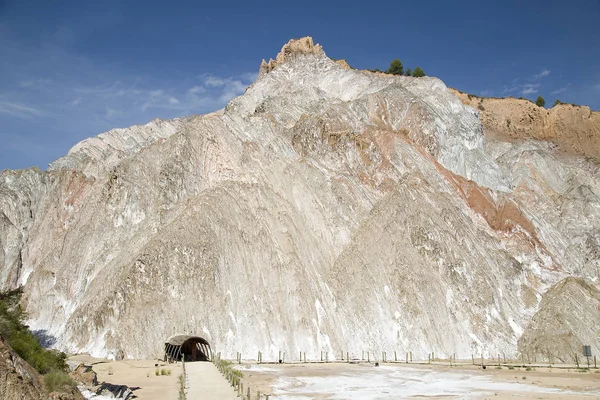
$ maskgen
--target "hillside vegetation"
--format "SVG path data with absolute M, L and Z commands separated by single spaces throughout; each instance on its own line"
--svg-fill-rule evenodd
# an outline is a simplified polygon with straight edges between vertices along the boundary
M 66 385 L 71 387 L 75 386 L 73 382 L 66 372 L 67 368 L 66 360 L 67 356 L 64 352 L 53 350 L 44 349 L 25 323 L 27 315 L 22 308 L 19 303 L 23 291 L 21 287 L 13 290 L 0 293 L 0 335 L 13 350 L 24 360 L 41 374 L 45 374 L 44 379 L 46 389 L 50 392 L 59 390 Z

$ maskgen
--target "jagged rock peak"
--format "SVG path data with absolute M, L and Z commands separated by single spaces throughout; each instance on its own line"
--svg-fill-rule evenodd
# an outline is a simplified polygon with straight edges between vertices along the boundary
M 312 37 L 308 36 L 297 39 L 292 39 L 282 47 L 275 60 L 271 59 L 267 63 L 263 58 L 259 72 L 259 76 L 268 73 L 291 58 L 298 54 L 324 54 L 322 47 L 318 44 L 314 44 Z

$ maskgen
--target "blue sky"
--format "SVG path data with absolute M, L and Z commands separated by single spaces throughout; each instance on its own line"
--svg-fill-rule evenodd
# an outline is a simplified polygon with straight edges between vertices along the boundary
M 390 2 L 342 1 L 260 2 L 140 1 L 0 0 L 0 170 L 38 166 L 44 170 L 48 163 L 66 153 L 75 143 L 113 128 L 145 123 L 154 118 L 165 118 L 206 113 L 223 107 L 228 99 L 240 94 L 254 80 L 261 60 L 275 56 L 283 44 L 291 38 L 309 35 L 322 45 L 329 57 L 346 58 L 353 67 L 386 69 L 393 57 L 401 59 L 406 67 L 421 66 L 427 74 L 439 77 L 449 86 L 478 95 L 534 98 L 541 94 L 550 106 L 556 98 L 600 110 L 600 0 L 548 1 L 430 1 Z

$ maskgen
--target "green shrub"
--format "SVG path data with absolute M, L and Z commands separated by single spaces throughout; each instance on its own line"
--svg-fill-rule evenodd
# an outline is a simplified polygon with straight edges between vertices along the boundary
M 75 382 L 71 378 L 66 372 L 54 370 L 44 375 L 44 383 L 45 387 L 48 392 L 67 392 L 72 388 L 76 386 Z
M 412 69 L 408 68 L 405 73 L 405 76 L 411 76 L 411 70 Z
M 403 75 L 404 73 L 403 65 L 400 60 L 396 59 L 394 59 L 390 64 L 390 66 L 387 72 L 387 73 L 397 75 Z
M 426 76 L 424 72 L 421 68 L 417 66 L 412 72 L 412 76 L 415 77 L 422 77 Z
M 538 96 L 536 100 L 535 104 L 540 107 L 544 107 L 545 105 L 545 101 L 542 96 Z
M 554 103 L 552 107 L 554 107 L 558 105 L 564 104 L 563 102 L 558 99 L 554 102 Z

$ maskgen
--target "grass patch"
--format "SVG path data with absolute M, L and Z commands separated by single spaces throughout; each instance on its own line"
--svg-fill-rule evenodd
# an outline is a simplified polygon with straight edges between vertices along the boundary
M 515 367 L 511 365 L 512 366 L 508 366 L 509 371 L 510 370 L 514 370 L 515 368 Z
M 169 369 L 161 369 L 160 371 L 160 375 L 163 376 L 170 376 L 171 374 L 171 370 Z
M 179 390 L 178 399 L 181 400 L 186 400 L 185 385 L 185 378 L 183 373 L 181 374 L 180 374 L 178 379 L 179 381 Z
M 532 367 L 527 367 L 526 370 L 528 372 L 530 372 L 534 370 Z
M 589 372 L 589 369 L 587 368 L 579 368 L 578 367 L 577 372 L 586 373 L 584 372 Z
M 500 366 L 496 366 L 495 369 L 501 370 L 503 368 Z
M 76 387 L 76 385 L 72 378 L 65 372 L 61 371 L 54 370 L 46 374 L 43 378 L 45 387 L 48 392 L 68 392 L 71 388 Z

